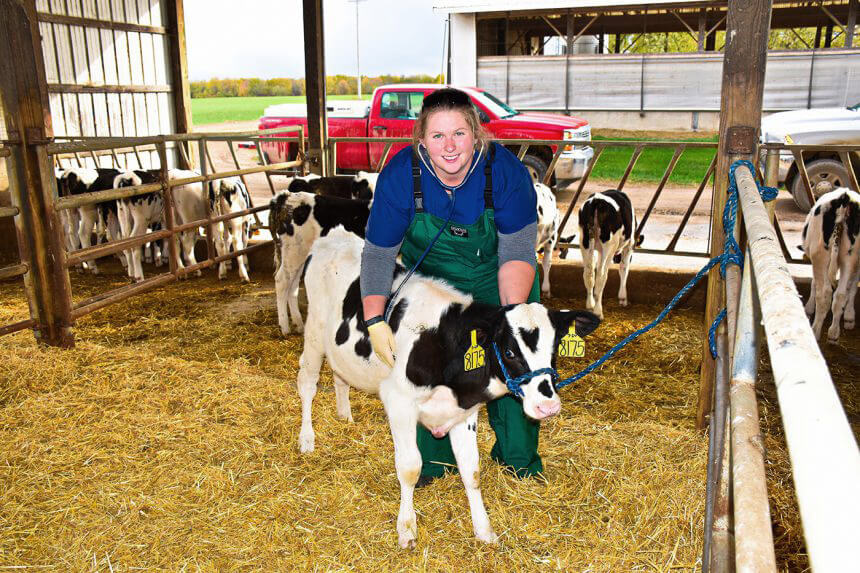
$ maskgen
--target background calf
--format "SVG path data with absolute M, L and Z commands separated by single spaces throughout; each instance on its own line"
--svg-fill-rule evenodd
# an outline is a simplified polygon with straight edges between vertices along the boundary
M 814 317 L 812 325 L 816 338 L 820 338 L 822 328 L 829 306 L 832 311 L 832 322 L 828 332 L 828 342 L 836 342 L 840 334 L 840 322 L 844 310 L 845 329 L 853 329 L 855 322 L 855 308 L 854 303 L 860 271 L 860 240 L 860 194 L 845 188 L 839 188 L 821 196 L 813 206 L 806 218 L 803 230 L 803 250 L 811 261 L 813 274 L 809 299 L 806 305 L 807 314 Z

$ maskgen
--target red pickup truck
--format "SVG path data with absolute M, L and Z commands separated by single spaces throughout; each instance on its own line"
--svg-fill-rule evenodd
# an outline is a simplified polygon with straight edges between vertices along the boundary
M 581 177 L 593 155 L 593 148 L 587 145 L 591 138 L 590 126 L 585 119 L 555 114 L 518 112 L 488 92 L 477 88 L 460 88 L 470 96 L 478 112 L 484 127 L 497 139 L 518 139 L 571 140 L 560 156 L 555 173 L 558 180 L 569 181 Z M 328 137 L 411 137 L 414 124 L 426 95 L 444 86 L 437 84 L 396 84 L 378 87 L 370 101 L 331 101 L 327 103 Z M 337 148 L 337 170 L 342 171 L 373 170 L 380 161 L 385 147 L 384 143 L 338 143 Z M 259 130 L 301 124 L 307 128 L 305 104 L 282 104 L 268 107 L 259 123 Z M 558 146 L 535 145 L 530 147 L 522 161 L 536 181 L 542 179 Z M 294 158 L 296 146 L 282 142 L 264 142 L 261 147 L 270 162 L 287 161 Z M 389 154 L 390 158 L 406 144 L 394 144 Z

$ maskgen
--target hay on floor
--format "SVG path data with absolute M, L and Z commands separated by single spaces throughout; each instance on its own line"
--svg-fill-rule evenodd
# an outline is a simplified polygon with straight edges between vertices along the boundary
M 415 551 L 398 550 L 395 524 L 399 494 L 388 427 L 378 399 L 352 391 L 353 424 L 336 419 L 330 374 L 324 371 L 315 405 L 316 452 L 304 456 L 297 453 L 300 407 L 294 384 L 302 338 L 279 336 L 271 278 L 257 274 L 251 286 L 207 277 L 178 283 L 91 315 L 78 323 L 76 349 L 68 351 L 37 347 L 28 332 L 0 338 L 0 547 L 0 567 L 36 566 L 65 570 L 193 569 L 486 571 L 539 569 L 581 571 L 695 570 L 700 568 L 707 437 L 693 428 L 702 327 L 700 313 L 681 310 L 598 371 L 563 391 L 564 412 L 541 427 L 541 446 L 546 478 L 518 481 L 489 459 L 493 438 L 484 413 L 479 423 L 482 493 L 500 544 L 488 547 L 473 539 L 468 506 L 459 477 L 448 476 L 415 493 L 419 540 Z M 773 518 L 781 569 L 793 571 L 808 567 L 774 398 L 764 395 Z M 651 320 L 660 309 L 646 305 L 619 309 L 610 296 L 605 323 L 587 341 L 587 358 L 559 362 L 565 376 L 594 360 L 626 334 Z M 11 283 L 0 284 L 0 319 L 27 310 Z M 76 296 L 90 296 L 118 276 L 73 278 Z M 553 307 L 582 307 L 582 301 L 552 300 Z M 848 404 L 856 419 L 857 400 Z

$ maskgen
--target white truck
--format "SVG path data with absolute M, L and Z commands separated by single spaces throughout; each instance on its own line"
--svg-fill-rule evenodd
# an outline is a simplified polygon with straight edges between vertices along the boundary
M 761 124 L 761 143 L 780 143 L 790 145 L 854 145 L 858 147 L 849 154 L 855 173 L 860 179 L 860 103 L 846 108 L 842 107 L 800 110 L 776 113 L 763 118 Z M 803 154 L 804 163 L 815 198 L 837 187 L 852 186 L 850 174 L 836 153 L 831 151 L 810 151 Z M 806 194 L 792 153 L 786 150 L 780 152 L 779 179 L 791 193 L 796 203 L 802 210 L 807 211 L 812 207 Z

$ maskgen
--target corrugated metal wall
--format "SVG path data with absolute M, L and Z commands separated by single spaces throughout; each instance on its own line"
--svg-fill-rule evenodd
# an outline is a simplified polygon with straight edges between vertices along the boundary
M 720 111 L 723 54 L 672 54 L 571 56 L 568 61 L 568 105 L 565 107 L 565 56 L 480 57 L 478 61 L 478 85 L 517 108 L 555 110 L 594 110 L 655 111 L 680 110 Z M 860 101 L 860 49 L 813 52 L 772 52 L 768 56 L 763 105 L 765 111 L 806 108 L 808 101 L 813 108 L 850 105 Z M 812 76 L 812 87 L 810 95 L 810 72 Z
M 36 0 L 54 132 L 55 137 L 70 136 L 142 136 L 174 133 L 176 125 L 171 97 L 169 50 L 164 8 L 160 0 Z M 153 151 L 143 151 L 138 154 L 120 154 L 119 161 L 128 168 L 157 166 L 157 154 Z M 98 158 L 103 167 L 113 165 L 113 159 L 108 155 Z M 81 158 L 92 167 L 93 161 L 89 158 Z

